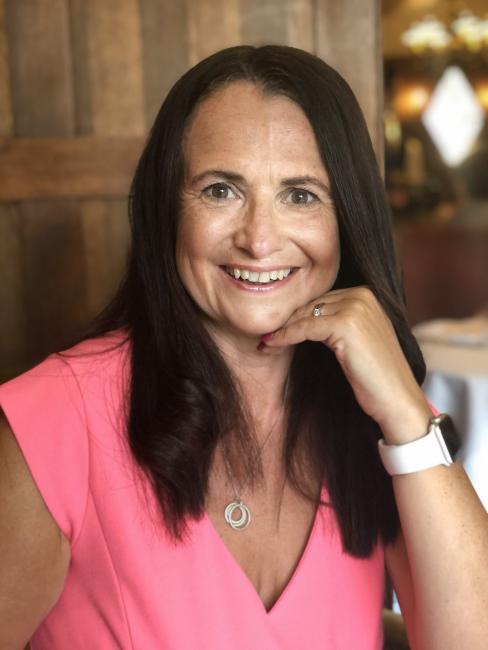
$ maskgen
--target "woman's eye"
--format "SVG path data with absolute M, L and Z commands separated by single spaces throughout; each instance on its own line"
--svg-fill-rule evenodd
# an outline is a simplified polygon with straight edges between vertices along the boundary
M 236 196 L 230 186 L 225 183 L 215 183 L 205 188 L 202 192 L 206 197 L 217 201 L 235 197 Z
M 310 191 L 303 189 L 295 188 L 290 191 L 289 196 L 291 198 L 291 202 L 296 205 L 309 205 L 318 201 L 318 197 Z

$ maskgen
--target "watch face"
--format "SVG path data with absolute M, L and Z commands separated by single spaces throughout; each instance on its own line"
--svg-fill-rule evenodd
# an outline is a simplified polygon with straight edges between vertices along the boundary
M 462 440 L 451 418 L 448 414 L 440 414 L 436 419 L 436 423 L 440 430 L 447 448 L 452 458 L 454 458 L 461 446 Z

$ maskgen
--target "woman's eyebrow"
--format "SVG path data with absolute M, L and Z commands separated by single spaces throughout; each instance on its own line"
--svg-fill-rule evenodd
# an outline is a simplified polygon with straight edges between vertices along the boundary
M 290 186 L 301 185 L 307 184 L 316 186 L 326 193 L 330 193 L 330 188 L 316 177 L 307 175 L 303 176 L 292 177 L 282 180 L 281 185 L 286 187 Z
M 212 170 L 207 170 L 193 177 L 190 184 L 193 186 L 208 176 L 217 177 L 230 182 L 236 182 L 246 184 L 246 179 L 239 173 L 227 170 L 223 170 L 211 169 Z M 319 179 L 316 177 L 308 175 L 298 176 L 283 179 L 280 184 L 283 187 L 287 187 L 306 184 L 313 185 L 319 188 L 326 193 L 330 193 L 330 188 Z
M 242 175 L 232 171 L 211 169 L 212 170 L 207 170 L 193 177 L 190 182 L 191 186 L 195 185 L 208 176 L 218 177 L 231 182 L 235 182 L 246 183 L 245 179 Z

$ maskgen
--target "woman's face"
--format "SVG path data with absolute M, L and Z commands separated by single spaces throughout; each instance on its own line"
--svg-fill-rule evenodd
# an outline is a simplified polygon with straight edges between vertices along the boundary
M 312 129 L 302 109 L 291 100 L 282 96 L 266 97 L 252 82 L 238 81 L 216 92 L 201 102 L 189 122 L 184 141 L 185 177 L 177 242 L 177 267 L 183 283 L 205 316 L 206 327 L 217 336 L 255 338 L 281 327 L 297 308 L 318 298 L 332 287 L 339 269 L 340 253 L 337 221 L 329 190 L 329 180 L 321 159 Z

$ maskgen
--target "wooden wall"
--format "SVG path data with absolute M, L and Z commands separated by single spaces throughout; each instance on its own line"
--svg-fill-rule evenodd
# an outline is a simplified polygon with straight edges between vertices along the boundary
M 379 0 L 98 0 L 0 0 L 0 381 L 14 375 L 58 348 L 108 300 L 122 274 L 128 242 L 126 198 L 132 173 L 146 133 L 168 89 L 187 68 L 214 51 L 230 45 L 276 43 L 293 45 L 315 53 L 339 69 L 352 85 L 362 105 L 380 160 L 382 149 L 381 120 L 382 94 Z

